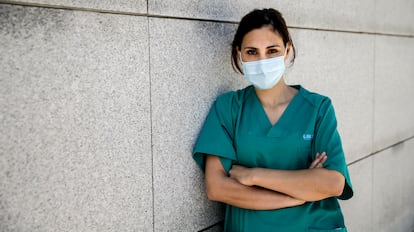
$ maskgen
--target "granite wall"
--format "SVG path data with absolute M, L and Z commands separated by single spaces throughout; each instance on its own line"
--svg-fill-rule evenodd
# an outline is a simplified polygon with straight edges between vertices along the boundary
M 222 1 L 159 0 L 91 1 L 69 0 L 26 0 L 22 1 L 0 1 L 0 231 L 220 231 L 223 216 L 222 205 L 208 201 L 205 194 L 202 174 L 191 158 L 191 150 L 210 105 L 218 94 L 248 85 L 241 76 L 232 71 L 229 56 L 231 40 L 241 17 L 254 8 L 273 7 L 280 10 L 286 18 L 298 50 L 297 60 L 285 75 L 290 84 L 299 83 L 309 89 L 330 96 L 334 103 L 355 192 L 355 197 L 348 201 L 341 201 L 349 231 L 411 231 L 414 227 L 414 199 L 410 196 L 414 189 L 414 106 L 412 102 L 414 95 L 414 3 L 410 0 L 324 1 L 266 1 L 262 0 Z

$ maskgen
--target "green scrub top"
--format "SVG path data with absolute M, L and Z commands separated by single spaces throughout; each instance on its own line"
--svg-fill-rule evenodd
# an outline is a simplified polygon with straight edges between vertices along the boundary
M 274 210 L 253 210 L 240 208 L 230 205 L 226 205 L 225 221 L 225 231 L 282 231 L 290 232 L 301 231 L 346 231 L 343 216 L 337 198 L 345 200 L 352 197 L 353 192 L 339 134 L 337 130 L 337 123 L 333 107 L 329 98 L 309 91 L 300 86 L 291 86 L 299 90 L 275 125 L 271 124 L 252 86 L 248 86 L 247 88 L 223 94 L 217 98 L 210 111 L 201 130 L 193 152 L 193 157 L 200 168 L 204 171 L 206 154 L 219 156 L 224 169 L 228 172 L 233 164 L 237 164 L 248 167 L 256 167 L 285 170 L 294 170 L 307 169 L 315 158 L 316 153 L 327 152 L 328 158 L 324 164 L 324 168 L 340 172 L 345 178 L 345 187 L 341 196 L 328 198 L 320 201 L 310 202 L 298 206 Z

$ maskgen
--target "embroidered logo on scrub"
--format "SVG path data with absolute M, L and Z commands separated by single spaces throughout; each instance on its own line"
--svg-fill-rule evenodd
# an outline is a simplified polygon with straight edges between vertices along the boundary
M 303 134 L 303 139 L 307 141 L 312 140 L 313 136 L 312 134 Z

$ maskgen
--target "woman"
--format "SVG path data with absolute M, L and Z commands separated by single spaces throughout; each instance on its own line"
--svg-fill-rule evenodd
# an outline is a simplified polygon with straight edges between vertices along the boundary
M 193 156 L 197 163 L 205 172 L 206 189 L 209 200 L 226 203 L 225 231 L 346 231 L 342 214 L 337 199 L 348 199 L 352 197 L 353 192 L 338 131 L 334 110 L 329 98 L 311 92 L 300 86 L 289 86 L 285 83 L 283 75 L 288 57 L 295 58 L 295 49 L 285 22 L 280 13 L 273 9 L 253 10 L 242 18 L 232 44 L 232 63 L 235 70 L 243 74 L 252 85 L 240 90 L 223 94 L 217 98 L 207 117 L 194 149 Z

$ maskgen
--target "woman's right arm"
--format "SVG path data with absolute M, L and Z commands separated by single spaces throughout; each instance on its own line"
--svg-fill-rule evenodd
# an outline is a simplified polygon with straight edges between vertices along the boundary
M 296 199 L 284 194 L 254 186 L 246 186 L 231 178 L 227 175 L 222 165 L 219 157 L 212 155 L 208 155 L 206 159 L 205 176 L 207 196 L 211 200 L 221 202 L 241 208 L 256 210 L 268 210 L 277 209 L 301 205 L 306 202 L 304 201 Z

